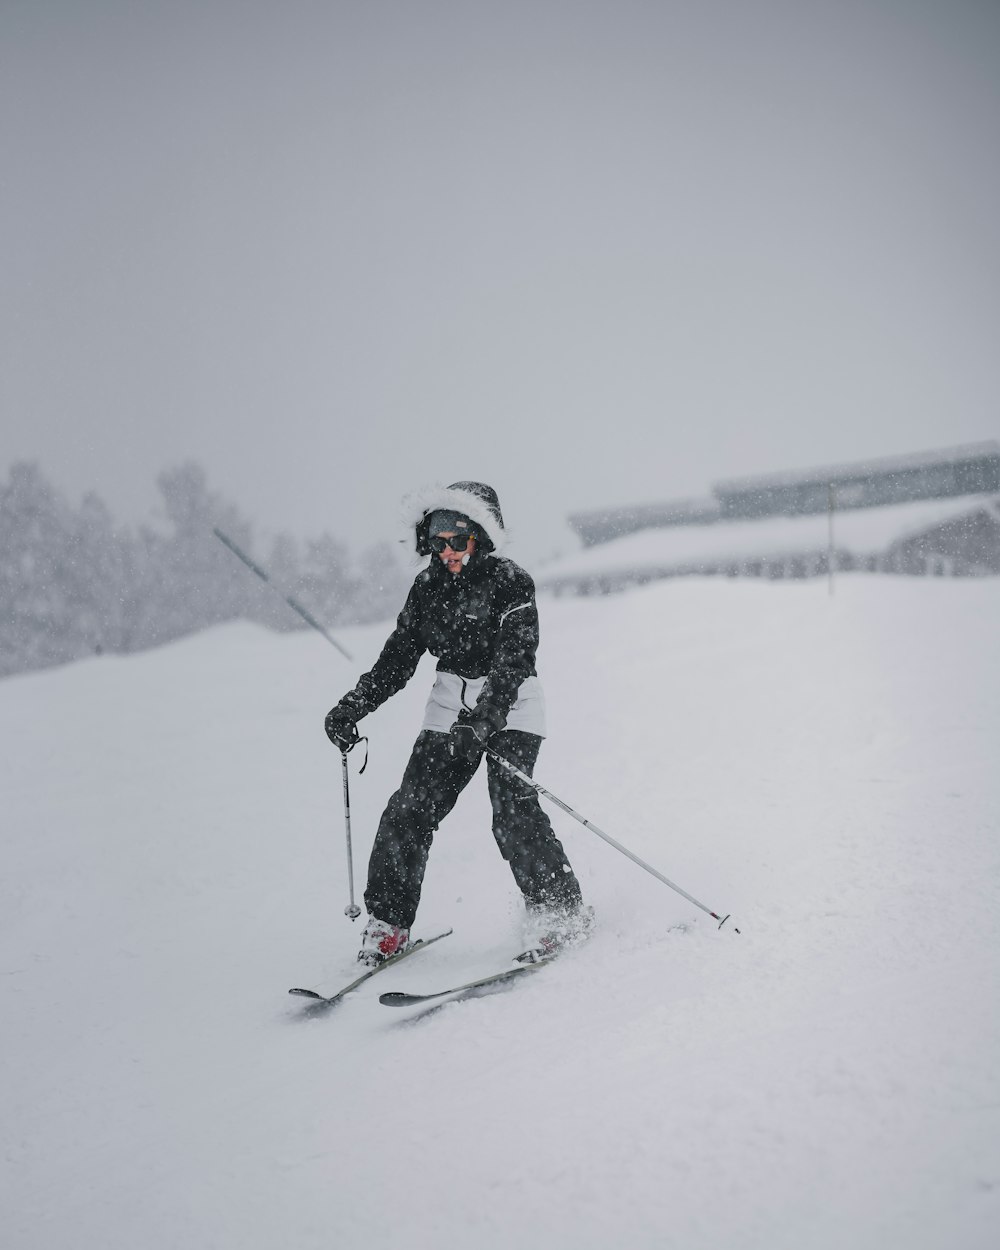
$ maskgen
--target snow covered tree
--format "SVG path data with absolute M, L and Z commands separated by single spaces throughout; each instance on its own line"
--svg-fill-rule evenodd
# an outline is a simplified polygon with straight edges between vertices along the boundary
M 11 469 L 8 483 L 0 487 L 0 675 L 74 659 L 94 649 L 96 626 L 85 599 L 86 574 L 81 567 L 77 527 L 71 511 L 34 463 L 16 463 Z
M 332 626 L 358 620 L 354 607 L 360 584 L 351 574 L 347 547 L 327 532 L 317 538 L 306 543 L 300 578 L 301 597 L 310 604 L 320 620 Z
M 209 490 L 203 468 L 191 461 L 159 474 L 157 482 L 163 501 L 164 513 L 173 530 L 164 536 L 148 530 L 144 536 L 147 575 L 152 579 L 147 588 L 143 625 L 139 632 L 144 645 L 164 642 L 206 626 L 252 614 L 254 597 L 244 571 L 216 538 L 212 530 L 216 525 L 243 547 L 250 548 L 251 526 L 236 509 Z
M 402 606 L 412 574 L 406 572 L 396 548 L 391 543 L 381 542 L 363 551 L 360 562 L 361 573 L 352 601 L 352 611 L 351 620 L 360 623 L 383 619 L 395 615 Z
M 244 617 L 280 631 L 305 627 L 299 618 L 216 539 L 216 526 L 248 554 L 252 553 L 251 525 L 236 508 L 210 489 L 203 468 L 190 461 L 162 472 L 157 480 L 162 502 L 156 525 L 129 529 L 117 524 L 102 499 L 90 492 L 75 511 L 32 463 L 14 464 L 6 483 L 0 482 L 0 676 L 44 667 L 102 652 L 130 652 L 157 645 L 217 623 Z M 395 551 L 386 543 L 364 552 L 353 570 L 346 545 L 328 533 L 304 542 L 284 534 L 275 537 L 263 561 L 275 588 L 300 600 L 323 624 L 332 626 L 394 616 L 405 596 L 407 576 Z

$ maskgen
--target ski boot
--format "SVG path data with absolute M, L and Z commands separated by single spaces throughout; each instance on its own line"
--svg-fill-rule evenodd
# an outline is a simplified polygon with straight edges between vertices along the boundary
M 362 945 L 357 957 L 358 961 L 367 967 L 374 967 L 395 955 L 402 953 L 409 944 L 409 930 L 388 923 L 373 917 L 369 917 L 362 936 Z

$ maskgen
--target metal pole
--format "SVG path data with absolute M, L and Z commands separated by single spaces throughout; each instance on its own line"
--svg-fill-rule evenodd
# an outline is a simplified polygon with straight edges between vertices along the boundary
M 625 856 L 694 905 L 719 922 L 719 929 L 730 919 L 730 915 L 720 916 L 588 820 L 583 817 L 568 805 L 493 749 L 487 746 L 486 753 L 498 762 L 519 780 L 550 800 L 575 819 Z M 734 932 L 740 933 L 740 929 L 734 927 Z
M 349 789 L 349 777 L 347 752 L 342 750 L 342 773 L 346 834 L 346 845 L 349 891 L 349 904 L 345 909 L 345 913 L 352 921 L 360 917 L 361 911 L 355 902 L 354 891 L 352 846 Z
M 303 605 L 289 595 L 284 595 L 271 581 L 267 573 L 245 553 L 225 534 L 218 527 L 213 527 L 213 533 L 227 548 L 262 580 L 278 593 L 291 608 L 309 625 L 321 634 L 329 642 L 340 651 L 345 658 L 353 662 L 353 658 L 339 642 L 322 627 Z

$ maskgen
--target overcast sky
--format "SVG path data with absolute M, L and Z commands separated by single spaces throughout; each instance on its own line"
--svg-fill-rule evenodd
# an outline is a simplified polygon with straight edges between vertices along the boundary
M 379 538 L 392 535 L 400 495 L 425 482 L 477 476 L 497 486 L 524 563 L 560 544 L 569 510 L 703 494 L 714 478 L 933 448 L 1000 434 L 1000 5 L 993 0 L 451 0 L 146 0 L 0 0 L 1 467 L 32 458 L 74 499 L 92 487 L 127 521 L 152 513 L 157 471 L 191 457 L 262 529 Z

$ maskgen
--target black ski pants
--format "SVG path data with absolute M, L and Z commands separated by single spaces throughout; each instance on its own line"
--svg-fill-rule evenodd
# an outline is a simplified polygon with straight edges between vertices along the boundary
M 399 789 L 389 801 L 380 821 L 370 859 L 365 901 L 369 914 L 400 927 L 411 929 L 417 911 L 428 855 L 434 834 L 480 766 L 482 756 L 473 760 L 455 759 L 448 754 L 448 734 L 423 730 L 416 740 Z M 487 756 L 488 785 L 493 811 L 493 833 L 503 858 L 507 861 L 529 908 L 575 910 L 582 902 L 579 884 L 534 790 L 507 772 L 497 761 Z M 490 747 L 530 776 L 542 741 L 539 736 L 515 730 L 504 730 L 490 738 Z

